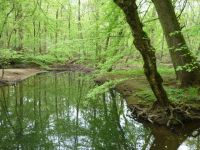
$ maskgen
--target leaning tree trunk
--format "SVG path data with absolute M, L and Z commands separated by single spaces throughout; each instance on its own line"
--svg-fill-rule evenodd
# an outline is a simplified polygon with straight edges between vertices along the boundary
M 159 17 L 159 20 L 161 24 L 166 38 L 170 53 L 171 57 L 177 76 L 177 77 L 180 81 L 182 86 L 186 86 L 195 85 L 200 83 L 200 66 L 197 62 L 196 58 L 192 56 L 192 55 L 187 45 L 183 35 L 181 32 L 181 28 L 175 13 L 171 0 L 152 0 L 155 6 L 157 13 Z M 177 69 L 180 66 L 182 68 L 181 70 Z
M 137 10 L 136 0 L 114 0 L 114 1 L 123 11 L 125 13 L 126 19 L 131 28 L 133 37 L 134 37 L 134 44 L 141 54 L 144 62 L 144 72 L 153 92 L 157 99 L 157 103 L 161 106 L 168 106 L 169 102 L 167 95 L 163 87 L 162 82 L 163 82 L 162 78 L 158 72 L 157 70 L 156 61 L 155 50 L 150 43 L 150 40 L 146 33 L 144 32 L 142 23 L 141 23 Z

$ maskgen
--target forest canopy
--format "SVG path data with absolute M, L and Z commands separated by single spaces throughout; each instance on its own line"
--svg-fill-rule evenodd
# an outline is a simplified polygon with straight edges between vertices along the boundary
M 8 56 L 11 63 L 32 62 L 41 64 L 49 64 L 57 62 L 65 62 L 76 57 L 80 57 L 82 61 L 87 59 L 92 64 L 97 64 L 104 69 L 108 69 L 116 62 L 118 62 L 124 58 L 129 57 L 128 62 L 136 59 L 140 60 L 140 56 L 133 46 L 131 31 L 120 9 L 112 1 L 100 0 L 70 0 L 60 1 L 50 0 L 49 1 L 43 0 L 17 0 L 13 1 L 1 0 L 0 5 L 0 43 L 1 53 L 11 53 Z M 195 56 L 199 58 L 199 40 L 200 36 L 199 17 L 199 9 L 200 5 L 198 1 L 177 0 L 173 2 L 180 25 L 185 38 L 190 49 Z M 139 14 L 144 25 L 144 29 L 148 34 L 152 43 L 156 50 L 156 54 L 158 61 L 166 62 L 170 62 L 168 49 L 164 35 L 154 6 L 151 1 L 141 0 L 137 2 Z

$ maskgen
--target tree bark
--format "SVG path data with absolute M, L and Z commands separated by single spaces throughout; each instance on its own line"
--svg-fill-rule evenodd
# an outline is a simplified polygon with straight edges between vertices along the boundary
M 151 0 L 154 4 L 162 27 L 166 38 L 173 65 L 174 65 L 175 71 L 177 75 L 177 77 L 180 81 L 182 86 L 188 86 L 195 85 L 200 83 L 200 66 L 197 61 L 195 57 L 193 56 L 192 55 L 187 45 L 183 35 L 181 32 L 181 28 L 175 13 L 171 0 Z M 177 70 L 178 66 L 182 67 L 182 70 Z
M 7 23 L 8 19 L 10 15 L 13 11 L 14 9 L 14 5 L 13 5 L 10 11 L 7 13 L 2 25 L 0 32 L 0 37 L 1 39 L 4 31 L 4 29 Z
M 82 1 L 78 0 L 78 31 L 79 35 L 78 35 L 80 39 L 83 39 L 82 29 L 81 18 L 81 2 Z
M 36 55 L 36 28 L 35 17 L 33 20 L 33 45 L 34 55 Z
M 17 18 L 16 18 L 18 22 L 18 29 L 17 27 L 18 35 L 18 44 L 17 51 L 19 51 L 23 50 L 23 40 L 24 36 L 23 29 L 23 21 L 22 23 L 23 12 L 22 5 L 19 3 L 17 3 Z
M 158 72 L 157 70 L 156 61 L 155 50 L 151 44 L 150 45 L 150 40 L 146 33 L 144 32 L 143 27 L 143 26 L 139 17 L 137 10 L 136 0 L 131 0 L 133 1 L 127 0 L 114 0 L 114 1 L 123 11 L 125 13 L 126 19 L 132 31 L 132 34 L 134 38 L 134 44 L 141 54 L 144 62 L 144 71 L 147 79 L 153 92 L 156 97 L 157 101 L 155 102 L 161 106 L 168 106 L 169 104 L 168 96 L 167 96 L 166 92 L 163 87 L 162 82 L 163 82 L 162 78 Z
M 57 9 L 56 14 L 56 25 L 55 38 L 55 48 L 57 48 L 58 38 L 58 31 L 59 33 L 58 28 L 58 23 L 59 13 L 59 9 Z

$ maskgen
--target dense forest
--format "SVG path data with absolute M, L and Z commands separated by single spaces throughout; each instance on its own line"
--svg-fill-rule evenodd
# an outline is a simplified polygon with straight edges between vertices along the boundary
M 102 108 L 105 108 L 105 112 L 109 110 L 105 107 L 106 103 L 105 100 L 114 99 L 115 104 L 111 106 L 117 105 L 115 92 L 120 93 L 121 98 L 125 100 L 131 112 L 132 118 L 138 119 L 152 124 L 163 125 L 168 128 L 181 125 L 195 121 L 200 121 L 200 12 L 200 0 L 0 0 L 0 73 L 1 99 L 8 99 L 9 91 L 12 96 L 12 90 L 4 89 L 7 85 L 18 87 L 15 92 L 17 98 L 19 93 L 23 93 L 18 82 L 34 75 L 46 72 L 56 72 L 55 78 L 55 82 L 49 82 L 49 86 L 55 87 L 54 93 L 56 96 L 56 114 L 58 113 L 57 102 L 59 98 L 57 96 L 58 87 L 57 82 L 63 90 L 73 84 L 78 86 L 76 92 L 82 93 L 77 99 L 76 109 L 77 119 L 79 120 L 82 95 L 86 98 L 82 107 L 84 109 L 89 106 L 97 108 L 102 105 L 96 106 L 93 99 L 103 95 L 103 101 Z M 83 77 L 72 77 L 73 82 L 70 82 L 71 78 L 64 80 L 62 75 L 60 80 L 56 73 L 71 72 L 71 71 L 87 74 Z M 117 125 L 120 131 L 121 145 L 125 146 L 116 149 L 129 149 L 127 145 L 122 141 L 126 139 L 119 122 L 120 113 L 117 120 L 112 123 Z M 95 81 L 95 85 L 91 84 L 92 88 L 84 89 L 84 95 L 81 88 L 85 85 L 83 80 Z M 155 144 L 151 149 L 163 149 Z M 184 140 L 180 142 L 172 149 L 177 149 Z M 24 104 L 23 98 L 19 98 L 20 104 Z M 113 98 L 105 98 L 107 93 Z M 75 126 L 79 126 L 79 121 L 75 122 Z M 37 85 L 34 78 L 31 82 Z M 71 92 L 63 94 L 67 97 Z M 3 123 L 0 118 L 0 128 Z M 94 114 L 98 114 L 98 110 L 95 110 Z M 6 107 L 2 105 L 1 111 Z M 146 149 L 140 147 L 135 149 Z M 66 82 L 66 86 L 61 84 Z M 191 127 L 191 132 L 195 129 Z M 93 145 L 94 149 L 99 149 Z M 51 81 L 50 77 L 47 81 Z M 75 149 L 78 149 L 77 144 Z M 159 136 L 155 134 L 154 137 Z M 115 148 L 111 146 L 110 149 Z
M 1 50 L 1 60 L 4 59 L 9 60 L 7 63 L 33 62 L 42 65 L 55 63 L 59 62 L 64 63 L 68 60 L 78 58 L 82 62 L 88 62 L 93 66 L 98 66 L 98 68 L 108 69 L 121 60 L 125 59 L 124 64 L 134 64 L 130 62 L 135 60 L 142 61 L 141 57 L 133 44 L 133 40 L 130 27 L 129 26 L 122 11 L 115 5 L 113 1 L 94 1 L 85 0 L 79 1 L 73 0 L 69 1 L 65 0 L 66 1 L 25 1 L 27 0 L 19 1 L 4 1 L 2 0 L 0 4 L 1 10 L 0 46 Z M 160 62 L 170 63 L 171 61 L 166 40 L 171 48 L 173 46 L 167 38 L 170 36 L 166 33 L 176 35 L 181 30 L 187 44 L 188 49 L 195 57 L 199 57 L 199 2 L 194 0 L 189 2 L 182 0 L 174 1 L 175 11 L 177 17 L 176 21 L 180 22 L 180 26 L 173 29 L 165 29 L 168 24 L 166 22 L 171 18 L 163 17 L 163 21 L 159 21 L 157 13 L 161 4 L 155 5 L 158 9 L 156 10 L 153 3 L 149 1 L 142 1 L 138 1 L 138 14 L 145 31 L 150 39 L 152 44 L 156 51 L 157 61 Z M 169 15 L 167 11 L 166 14 L 159 14 L 162 15 Z M 183 66 L 177 64 L 179 68 Z

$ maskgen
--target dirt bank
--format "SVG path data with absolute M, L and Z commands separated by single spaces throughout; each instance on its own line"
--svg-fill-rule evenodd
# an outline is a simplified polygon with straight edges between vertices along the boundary
M 80 64 L 66 63 L 68 64 L 58 64 L 50 66 L 51 67 L 47 70 L 52 71 L 71 71 L 75 72 L 73 71 L 78 71 L 86 73 L 90 73 L 94 71 L 95 69 L 87 67 L 87 66 Z
M 181 125 L 187 122 L 200 120 L 200 103 L 199 101 L 195 101 L 186 103 L 177 103 L 171 102 L 170 106 L 166 108 L 156 107 L 155 109 L 155 103 L 146 99 L 142 98 L 138 95 L 137 94 L 138 91 L 144 91 L 150 89 L 149 85 L 144 76 L 138 76 L 127 79 L 116 85 L 114 89 L 117 91 L 126 99 L 128 106 L 132 112 L 132 116 L 139 121 L 147 121 L 152 123 L 173 127 L 171 126 Z M 99 77 L 95 80 L 97 84 L 102 84 L 108 81 L 123 78 L 127 78 L 122 75 L 117 75 L 107 74 L 104 76 Z M 176 81 L 170 77 L 165 77 L 165 79 L 168 79 L 163 83 L 167 86 L 179 86 L 177 85 L 176 85 Z
M 39 66 L 33 66 L 26 64 L 20 64 L 18 65 L 12 66 L 8 69 L 4 69 L 4 73 L 3 78 L 1 78 L 2 74 L 2 69 L 0 69 L 0 86 L 8 85 L 13 84 L 15 83 L 26 79 L 37 74 L 46 72 L 51 71 L 78 71 L 86 73 L 90 73 L 94 71 L 94 69 L 90 68 L 80 64 L 58 64 L 50 66 L 49 67 L 48 69 L 40 69 Z M 15 67 L 17 68 L 13 68 L 11 67 Z
M 11 84 L 24 80 L 27 78 L 31 77 L 32 76 L 40 73 L 47 72 L 45 71 L 40 69 L 30 68 L 24 68 L 20 69 L 18 68 L 16 69 L 6 69 L 4 70 L 4 74 L 3 78 L 0 79 L 0 85 Z M 0 69 L 0 75 L 2 75 L 2 69 Z

